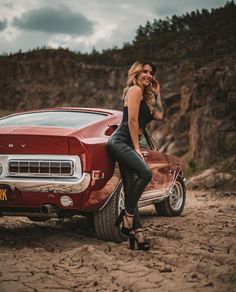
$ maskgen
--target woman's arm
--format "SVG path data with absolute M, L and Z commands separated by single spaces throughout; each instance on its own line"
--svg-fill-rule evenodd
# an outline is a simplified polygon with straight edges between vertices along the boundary
M 155 96 L 155 105 L 153 107 L 153 119 L 158 120 L 162 120 L 163 118 L 163 108 L 161 100 L 160 92 L 158 92 Z
M 134 147 L 135 151 L 143 158 L 141 151 L 140 152 L 138 133 L 139 135 L 139 126 L 138 119 L 139 113 L 140 103 L 142 99 L 142 92 L 140 87 L 138 86 L 131 86 L 127 93 L 128 117 L 128 124 L 131 137 Z
M 154 103 L 151 107 L 152 112 L 153 116 L 153 119 L 158 120 L 162 120 L 163 118 L 163 108 L 161 100 L 160 89 L 160 84 L 157 80 L 153 79 L 152 82 L 152 90 L 154 94 L 155 98 L 155 102 Z

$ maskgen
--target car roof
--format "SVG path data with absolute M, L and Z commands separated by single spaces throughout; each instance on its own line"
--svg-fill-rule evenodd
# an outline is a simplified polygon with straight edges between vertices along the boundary
M 85 111 L 101 113 L 108 114 L 113 114 L 121 112 L 120 110 L 107 109 L 94 107 L 95 108 L 87 107 L 54 107 L 52 108 L 43 108 L 39 109 L 31 110 L 24 111 L 11 114 L 12 115 L 28 113 L 40 112 L 45 111 L 81 111 Z
M 29 131 L 29 127 L 38 128 L 38 127 L 42 128 L 47 127 L 47 130 L 49 127 L 60 128 L 67 128 L 74 129 L 76 132 L 85 128 L 95 127 L 94 126 L 94 124 L 101 123 L 105 122 L 103 123 L 114 124 L 118 124 L 121 119 L 122 115 L 122 111 L 117 110 L 97 108 L 75 107 L 56 107 L 52 108 L 47 108 L 35 110 L 20 112 L 16 113 L 0 118 L 0 121 L 10 118 L 13 118 L 23 116 L 29 114 L 37 114 L 50 112 L 55 113 L 63 112 L 72 113 L 91 114 L 100 115 L 104 117 L 100 120 L 88 122 L 72 126 L 68 125 L 42 125 L 33 125 L 23 125 L 16 125 L 14 124 L 10 125 L 6 125 L 4 126 L 10 128 L 10 130 L 15 127 L 16 127 L 18 132 L 20 127 L 22 131 L 26 128 L 24 127 L 28 126 L 27 131 Z
M 23 111 L 14 113 L 4 116 L 0 117 L 0 120 L 3 119 L 13 116 L 31 113 L 35 113 L 51 111 L 71 111 L 88 112 L 100 114 L 111 115 L 115 115 L 116 117 L 117 113 L 119 115 L 123 112 L 119 110 L 108 109 L 100 108 L 82 107 L 54 107 L 52 108 L 46 108 L 31 110 Z

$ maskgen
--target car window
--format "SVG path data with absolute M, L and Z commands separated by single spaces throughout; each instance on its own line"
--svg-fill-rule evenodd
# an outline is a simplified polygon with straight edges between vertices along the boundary
M 97 113 L 86 112 L 74 111 L 46 111 L 44 112 L 38 112 L 21 114 L 0 119 L 0 127 L 5 126 L 50 126 L 69 128 L 78 128 L 87 124 L 104 119 L 108 115 Z

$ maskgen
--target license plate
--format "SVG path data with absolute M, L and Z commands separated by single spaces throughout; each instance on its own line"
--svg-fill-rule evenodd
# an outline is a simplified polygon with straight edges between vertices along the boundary
M 4 203 L 8 203 L 10 200 L 10 188 L 9 186 L 4 184 L 0 184 L 0 204 Z

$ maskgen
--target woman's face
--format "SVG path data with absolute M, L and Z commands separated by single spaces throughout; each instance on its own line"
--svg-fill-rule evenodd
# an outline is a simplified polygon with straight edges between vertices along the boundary
M 145 87 L 149 86 L 149 84 L 150 86 L 153 78 L 153 73 L 152 69 L 150 65 L 147 64 L 143 66 L 143 71 L 138 74 L 137 78 L 141 85 L 143 85 Z

